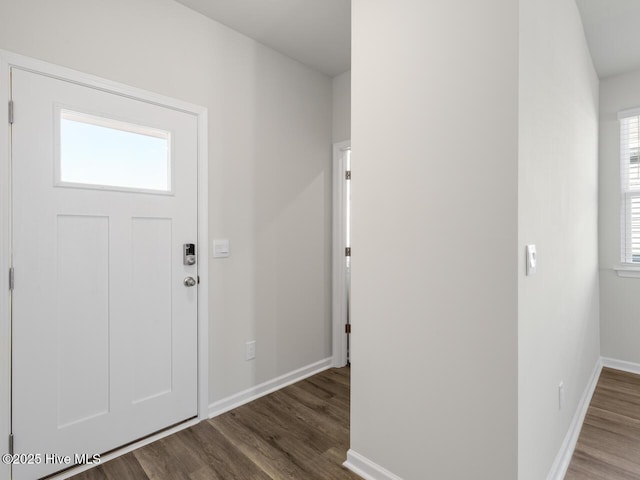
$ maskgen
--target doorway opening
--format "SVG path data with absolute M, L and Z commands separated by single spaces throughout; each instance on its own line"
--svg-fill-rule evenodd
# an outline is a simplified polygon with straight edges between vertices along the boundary
M 351 359 L 351 318 L 350 314 L 351 292 L 351 180 L 351 141 L 346 141 L 334 144 L 333 153 L 333 265 L 333 363 L 334 367 L 341 367 L 350 365 Z

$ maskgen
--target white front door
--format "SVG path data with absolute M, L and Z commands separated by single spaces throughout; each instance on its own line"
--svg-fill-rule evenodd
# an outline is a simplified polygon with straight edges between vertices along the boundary
M 191 114 L 13 67 L 11 92 L 16 111 L 12 128 L 12 259 L 15 275 L 12 303 L 12 425 L 15 453 L 42 454 L 42 460 L 36 465 L 12 467 L 14 479 L 36 479 L 71 466 L 58 458 L 70 455 L 72 464 L 79 460 L 75 454 L 101 454 L 197 415 L 197 284 L 197 266 L 184 261 L 184 245 L 197 242 L 197 117 Z

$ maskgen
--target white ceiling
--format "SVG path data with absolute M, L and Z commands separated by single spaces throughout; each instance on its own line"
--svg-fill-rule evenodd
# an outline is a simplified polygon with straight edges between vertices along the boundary
M 332 77 L 350 69 L 351 58 L 350 53 L 350 0 L 176 0 L 194 10 L 252 38 L 282 53 Z
M 640 69 L 640 0 L 576 0 L 582 16 L 586 37 L 597 72 L 601 78 Z

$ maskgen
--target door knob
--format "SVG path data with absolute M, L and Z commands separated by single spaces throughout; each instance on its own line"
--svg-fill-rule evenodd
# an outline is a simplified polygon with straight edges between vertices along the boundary
M 196 281 L 193 277 L 186 277 L 183 282 L 183 284 L 187 287 L 191 287 L 195 286 L 197 282 Z

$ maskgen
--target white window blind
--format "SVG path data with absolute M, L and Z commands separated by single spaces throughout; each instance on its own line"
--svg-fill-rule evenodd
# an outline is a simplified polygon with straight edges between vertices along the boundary
M 620 147 L 621 175 L 621 262 L 626 263 L 640 263 L 640 160 L 639 156 L 640 140 L 640 110 L 621 112 L 620 117 L 620 137 L 621 143 Z

